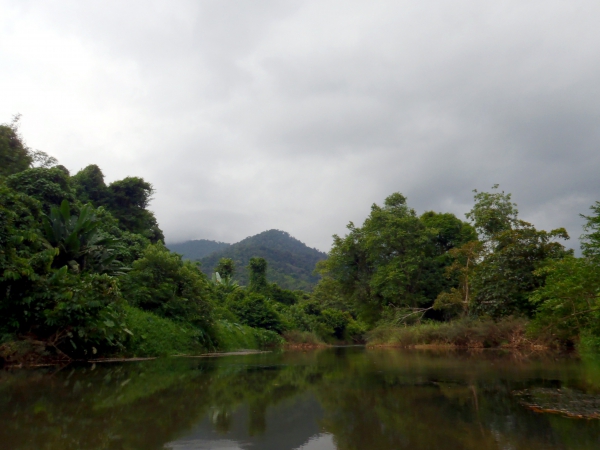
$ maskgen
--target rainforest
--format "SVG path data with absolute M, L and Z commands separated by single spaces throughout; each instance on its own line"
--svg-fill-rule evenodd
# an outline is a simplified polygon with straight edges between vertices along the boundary
M 4 365 L 28 365 L 108 358 L 196 355 L 217 351 L 357 344 L 405 347 L 440 346 L 457 348 L 570 349 L 592 353 L 600 350 L 600 201 L 582 213 L 585 221 L 580 253 L 564 246 L 569 236 L 564 228 L 546 231 L 520 219 L 513 198 L 495 185 L 487 192 L 474 191 L 474 202 L 464 221 L 450 212 L 416 212 L 402 193 L 391 193 L 381 205 L 374 204 L 362 226 L 349 222 L 345 236 L 335 235 L 328 255 L 309 248 L 284 232 L 272 230 L 237 246 L 217 243 L 196 258 L 187 258 L 166 248 L 162 230 L 149 206 L 154 190 L 151 182 L 132 176 L 106 184 L 101 168 L 92 164 L 73 174 L 48 154 L 28 149 L 15 121 L 0 126 L 0 362 Z

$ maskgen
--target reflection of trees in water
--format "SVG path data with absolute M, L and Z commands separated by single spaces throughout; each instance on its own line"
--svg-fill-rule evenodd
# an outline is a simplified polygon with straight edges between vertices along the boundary
M 501 362 L 493 364 L 485 358 L 452 358 L 396 352 L 368 352 L 358 349 L 256 356 L 211 361 L 178 359 L 73 370 L 4 373 L 0 378 L 0 444 L 17 449 L 118 449 L 133 448 L 156 449 L 186 433 L 206 417 L 214 429 L 223 434 L 231 431 L 235 414 L 243 405 L 248 412 L 247 431 L 250 436 L 269 433 L 268 409 L 311 391 L 325 411 L 320 427 L 334 436 L 339 450 L 365 449 L 432 448 L 462 448 L 466 449 L 507 448 L 519 449 L 596 448 L 600 437 L 600 421 L 580 421 L 535 413 L 521 406 L 511 392 L 517 389 L 560 387 L 562 383 L 520 374 L 523 368 L 509 367 Z

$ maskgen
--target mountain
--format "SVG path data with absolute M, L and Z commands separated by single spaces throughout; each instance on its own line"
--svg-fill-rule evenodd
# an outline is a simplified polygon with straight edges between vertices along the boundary
M 168 244 L 167 248 L 172 251 L 183 255 L 185 259 L 198 260 L 210 254 L 230 246 L 230 244 L 226 243 L 202 239 L 200 240 L 194 240 L 173 244 Z
M 327 254 L 318 250 L 309 247 L 286 232 L 272 229 L 245 239 L 237 243 L 230 245 L 200 259 L 202 269 L 207 275 L 211 275 L 220 258 L 230 258 L 234 260 L 236 265 L 236 273 L 234 277 L 241 285 L 247 285 L 249 277 L 247 267 L 251 257 L 262 257 L 266 259 L 268 264 L 267 275 L 269 282 L 276 282 L 280 287 L 293 290 L 311 290 L 320 278 L 312 273 L 317 262 L 327 258 Z

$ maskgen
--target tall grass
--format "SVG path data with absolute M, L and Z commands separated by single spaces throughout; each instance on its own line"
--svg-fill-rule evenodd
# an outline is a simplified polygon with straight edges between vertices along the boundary
M 284 332 L 283 336 L 285 340 L 285 345 L 289 347 L 308 347 L 325 346 L 325 343 L 316 333 L 308 331 L 290 330 L 291 331 Z
M 367 344 L 372 345 L 386 345 L 404 347 L 410 347 L 422 345 L 429 345 L 450 346 L 470 348 L 485 348 L 502 347 L 515 348 L 534 347 L 544 344 L 538 340 L 532 340 L 526 335 L 527 320 L 520 318 L 506 318 L 498 321 L 488 320 L 465 319 L 449 322 L 428 322 L 417 325 L 402 327 L 385 325 L 379 326 L 367 333 Z

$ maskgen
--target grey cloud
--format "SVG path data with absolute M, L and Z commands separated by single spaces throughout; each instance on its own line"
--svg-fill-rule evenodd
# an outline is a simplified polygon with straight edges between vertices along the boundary
M 153 206 L 169 241 L 201 237 L 231 242 L 272 227 L 283 229 L 311 245 L 327 251 L 333 233 L 343 234 L 348 221 L 362 222 L 373 202 L 381 203 L 391 192 L 402 191 L 419 212 L 430 209 L 456 212 L 461 217 L 472 205 L 472 189 L 487 189 L 495 183 L 514 195 L 523 218 L 543 228 L 566 226 L 575 239 L 581 233 L 579 214 L 600 198 L 599 162 L 600 76 L 600 4 L 594 1 L 508 1 L 494 4 L 478 1 L 292 1 L 64 2 L 58 3 L 1 1 L 16 14 L 18 27 L 35 26 L 50 35 L 75 40 L 89 59 L 107 67 L 68 98 L 82 113 L 74 121 L 52 116 L 53 130 L 44 130 L 43 114 L 53 114 L 53 105 L 39 105 L 29 118 L 17 95 L 0 108 L 4 118 L 20 110 L 38 148 L 51 152 L 72 168 L 99 161 L 110 180 L 131 174 L 147 177 L 157 190 Z M 8 71 L 1 79 L 10 82 L 20 73 Z M 40 70 L 61 71 L 46 60 Z M 103 134 L 89 134 L 92 119 Z M 27 99 L 28 84 L 22 84 L 20 94 Z M 66 89 L 48 82 L 47 89 Z M 8 51 L 0 45 L 0 58 Z

